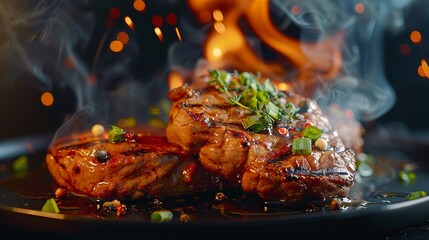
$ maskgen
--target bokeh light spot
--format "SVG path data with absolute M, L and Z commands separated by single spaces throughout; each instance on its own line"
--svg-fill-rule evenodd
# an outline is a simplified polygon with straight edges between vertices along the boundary
M 144 11 L 146 9 L 146 5 L 144 1 L 142 0 L 135 0 L 133 4 L 134 9 L 140 12 Z
M 177 22 L 177 16 L 173 13 L 168 13 L 166 16 L 166 22 L 170 25 L 175 25 Z
M 115 19 L 116 19 L 120 18 L 121 14 L 121 12 L 119 8 L 113 7 L 114 8 L 110 8 L 109 12 L 109 16 Z
M 301 10 L 301 9 L 298 5 L 294 5 L 293 7 L 292 5 L 291 12 L 293 15 L 297 15 L 300 14 Z
M 118 33 L 117 36 L 117 40 L 118 40 L 123 44 L 125 45 L 126 44 L 129 42 L 129 37 L 127 33 L 122 31 Z
M 157 15 L 155 15 L 152 19 L 152 21 L 153 25 L 157 27 L 161 27 L 163 24 L 163 20 L 161 16 Z
M 405 43 L 404 43 L 399 46 L 399 50 L 402 55 L 409 55 L 411 53 L 411 49 L 409 45 Z
M 211 13 L 208 11 L 203 11 L 199 13 L 198 18 L 199 16 L 199 21 L 203 23 L 207 23 L 211 21 L 212 17 Z
M 410 35 L 410 38 L 413 43 L 418 44 L 421 42 L 422 38 L 421 33 L 419 31 L 415 30 L 416 31 L 412 31 Z
M 75 68 L 77 64 L 76 60 L 73 56 L 69 56 L 65 58 L 64 61 L 64 66 L 68 69 L 73 69 Z
M 176 27 L 175 29 L 177 37 L 178 37 L 179 41 L 182 41 L 182 38 L 180 33 L 179 28 Z
M 126 16 L 124 19 L 125 23 L 128 25 L 131 30 L 134 30 L 134 24 L 132 20 L 129 16 Z
M 164 37 L 163 38 L 163 34 L 160 28 L 159 27 L 155 27 L 154 30 L 155 33 L 160 41 L 162 42 Z
M 224 17 L 223 18 L 223 13 L 219 10 L 214 10 L 213 13 L 213 18 L 217 21 L 223 21 Z
M 214 25 L 214 29 L 219 33 L 224 33 L 226 29 L 225 30 L 225 25 L 221 22 L 215 22 Z
M 221 58 L 222 54 L 223 54 L 221 49 L 219 48 L 214 48 L 212 52 L 213 56 L 217 58 Z
M 355 6 L 355 11 L 356 13 L 361 14 L 365 12 L 365 5 L 362 3 L 357 3 Z
M 41 98 L 41 102 L 44 106 L 48 107 L 52 106 L 54 102 L 54 98 L 52 94 L 53 93 L 48 92 L 44 92 L 43 94 L 42 92 Z
M 122 51 L 123 47 L 123 46 L 122 42 L 118 40 L 115 40 L 110 43 L 110 47 L 111 51 L 115 52 L 119 52 Z

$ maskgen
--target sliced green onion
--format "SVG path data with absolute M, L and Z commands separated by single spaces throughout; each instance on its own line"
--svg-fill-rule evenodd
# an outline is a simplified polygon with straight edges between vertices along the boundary
M 413 200 L 427 196 L 427 193 L 424 191 L 417 191 L 415 192 L 414 192 L 406 196 L 407 199 L 409 200 Z
M 253 95 L 249 100 L 248 104 L 251 109 L 260 109 L 261 105 L 261 104 L 256 95 Z
M 272 102 L 268 102 L 268 104 L 266 106 L 267 110 L 269 115 L 276 120 L 278 120 L 280 115 L 280 108 L 273 103 Z
M 115 126 L 111 126 L 112 128 L 108 133 L 108 138 L 109 142 L 121 142 L 125 140 L 125 132 L 122 128 Z
M 296 115 L 298 110 L 294 105 L 294 104 L 285 100 L 285 102 L 280 102 L 278 98 L 285 98 L 285 94 L 275 89 L 275 87 L 267 78 L 263 84 L 260 83 L 260 74 L 256 75 L 249 72 L 245 72 L 239 73 L 235 70 L 234 74 L 221 70 L 209 70 L 211 79 L 208 83 L 214 85 L 218 90 L 228 96 L 228 104 L 239 106 L 247 110 L 251 115 L 255 114 L 260 117 L 258 121 L 250 121 L 251 124 L 244 123 L 246 130 L 258 132 L 268 129 L 272 129 L 274 123 L 280 119 L 284 122 L 291 123 L 295 119 L 297 119 Z
M 414 183 L 416 179 L 416 174 L 413 172 L 409 172 L 404 170 L 399 172 L 399 178 L 401 182 L 408 183 Z
M 173 217 L 173 213 L 171 211 L 165 210 L 159 210 L 152 212 L 151 217 L 151 222 L 152 222 L 156 223 L 167 222 L 171 221 Z
M 310 138 L 312 141 L 316 141 L 319 137 L 320 138 L 323 132 L 322 130 L 314 126 L 307 126 L 302 132 L 302 136 L 306 138 Z
M 267 92 L 263 90 L 259 90 L 256 95 L 257 98 L 261 103 L 266 104 L 270 102 L 270 96 Z
M 13 160 L 12 166 L 12 170 L 13 168 L 14 173 L 21 174 L 27 172 L 28 168 L 28 157 L 25 155 L 23 155 L 19 157 L 14 161 Z
M 295 154 L 302 154 L 307 155 L 311 154 L 312 150 L 311 139 L 309 138 L 297 138 L 293 140 L 292 145 L 292 152 Z
M 264 130 L 265 130 L 266 126 L 265 125 L 261 119 L 261 117 L 257 115 L 252 115 L 248 117 L 247 117 L 241 121 L 242 124 L 244 129 L 249 130 L 255 132 L 260 132 Z
M 54 198 L 50 198 L 48 199 L 47 199 L 43 206 L 42 205 L 41 211 L 48 212 L 59 213 L 59 209 Z

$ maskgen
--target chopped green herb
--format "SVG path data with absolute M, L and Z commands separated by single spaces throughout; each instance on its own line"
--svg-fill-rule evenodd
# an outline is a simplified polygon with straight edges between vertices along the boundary
M 399 178 L 401 182 L 406 183 L 414 183 L 416 179 L 417 176 L 416 175 L 414 172 L 412 172 L 404 170 L 399 172 Z
M 259 132 L 273 128 L 273 124 L 277 121 L 281 121 L 285 123 L 291 123 L 293 119 L 296 119 L 296 114 L 298 110 L 292 103 L 286 101 L 284 93 L 275 89 L 275 88 L 267 78 L 262 84 L 259 74 L 256 76 L 249 72 L 237 73 L 239 72 L 230 73 L 223 70 L 210 70 L 211 81 L 208 83 L 215 85 L 220 92 L 227 94 L 229 104 L 239 106 L 245 109 L 249 112 L 250 116 L 242 121 L 243 127 L 247 130 L 255 132 Z M 283 98 L 283 102 L 279 100 Z
M 28 157 L 25 155 L 23 155 L 19 157 L 14 161 L 13 161 L 12 166 L 13 172 L 17 174 L 21 174 L 27 172 L 28 168 Z
M 156 223 L 167 222 L 171 221 L 173 217 L 173 213 L 171 211 L 165 210 L 159 210 L 152 212 L 151 217 L 151 222 L 152 222 Z
M 51 198 L 47 199 L 43 206 L 42 205 L 41 211 L 48 212 L 50 212 L 59 213 L 59 209 L 54 198 Z
M 309 126 L 305 128 L 304 129 L 301 133 L 303 137 L 309 138 L 314 142 L 319 138 L 320 138 L 323 132 L 322 130 L 314 126 Z
M 125 133 L 126 133 L 122 128 L 112 125 L 112 129 L 108 132 L 108 138 L 109 142 L 121 142 L 125 140 Z
M 265 129 L 265 125 L 260 117 L 256 115 L 251 115 L 243 120 L 242 123 L 242 124 L 244 128 L 255 132 L 259 132 L 264 130 Z
M 307 138 L 297 138 L 293 140 L 292 145 L 292 152 L 295 154 L 302 154 L 307 155 L 311 154 L 312 150 L 311 139 Z
M 414 192 L 406 196 L 407 199 L 409 200 L 413 200 L 427 196 L 427 193 L 424 191 L 417 191 L 415 192 Z

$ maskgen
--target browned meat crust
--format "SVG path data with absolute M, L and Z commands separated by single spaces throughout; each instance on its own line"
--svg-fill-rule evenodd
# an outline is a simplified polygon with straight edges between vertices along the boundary
M 299 201 L 309 199 L 322 199 L 332 197 L 346 197 L 354 181 L 355 163 L 355 158 L 353 149 L 346 148 L 337 133 L 316 103 L 312 100 L 291 92 L 286 93 L 287 100 L 302 108 L 300 119 L 293 122 L 288 135 L 282 135 L 278 133 L 279 126 L 275 126 L 272 132 L 252 133 L 242 128 L 241 121 L 246 115 L 244 108 L 230 105 L 227 100 L 227 96 L 208 84 L 208 78 L 202 78 L 192 86 L 185 85 L 171 91 L 169 97 L 173 102 L 169 115 L 169 123 L 166 130 L 166 135 L 169 141 L 180 145 L 186 150 L 198 155 L 199 159 L 206 170 L 216 175 L 228 179 L 231 183 L 240 185 L 245 192 L 254 193 L 267 200 L 280 199 L 291 201 Z M 323 151 L 313 148 L 311 155 L 302 155 L 290 153 L 292 140 L 303 129 L 306 123 L 318 127 L 324 131 L 322 137 L 328 140 L 329 148 Z
M 211 189 L 219 189 L 222 183 L 220 178 L 204 170 L 199 162 L 195 160 L 193 156 L 176 145 L 167 142 L 164 136 L 138 136 L 132 141 L 117 143 L 111 143 L 104 140 L 78 145 L 64 146 L 57 148 L 52 148 L 46 156 L 46 166 L 59 186 L 77 194 L 81 194 L 98 199 L 129 198 L 135 199 L 147 195 L 151 197 L 161 197 L 178 196 L 195 192 L 201 192 Z
M 123 142 L 112 143 L 104 139 L 91 139 L 85 143 L 56 146 L 52 145 L 46 157 L 46 166 L 59 186 L 78 194 L 82 194 L 98 199 L 128 198 L 135 199 L 143 196 L 162 197 L 177 196 L 232 186 L 241 188 L 244 192 L 257 195 L 266 200 L 302 201 L 347 196 L 354 182 L 355 164 L 355 154 L 353 149 L 346 147 L 315 101 L 292 92 L 285 92 L 287 99 L 301 109 L 296 120 L 288 125 L 289 134 L 280 134 L 279 130 L 285 125 L 275 125 L 272 130 L 256 133 L 245 130 L 240 122 L 249 114 L 244 108 L 230 105 L 226 95 L 207 83 L 208 78 L 201 78 L 192 85 L 186 85 L 170 91 L 169 95 L 172 105 L 169 114 L 169 122 L 164 136 L 146 136 L 137 134 L 133 138 Z M 313 146 L 312 153 L 308 155 L 295 154 L 291 152 L 292 140 L 300 135 L 307 123 L 323 130 L 322 138 L 327 140 L 329 148 L 320 150 Z

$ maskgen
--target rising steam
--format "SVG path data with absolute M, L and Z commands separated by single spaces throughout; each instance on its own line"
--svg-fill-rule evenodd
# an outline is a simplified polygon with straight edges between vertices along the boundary
M 206 59 L 207 36 L 214 31 L 211 24 L 195 24 L 196 15 L 182 13 L 179 23 L 184 41 L 173 43 L 168 52 L 167 70 L 177 70 L 188 76 L 197 73 L 210 66 L 229 68 L 240 66 L 245 70 L 272 72 L 271 76 L 289 83 L 299 90 L 308 89 L 303 84 L 312 85 L 308 94 L 317 99 L 323 107 L 335 103 L 352 110 L 357 118 L 364 121 L 375 119 L 390 109 L 395 101 L 395 94 L 387 82 L 384 73 L 382 37 L 386 30 L 398 29 L 402 26 L 401 11 L 412 1 L 365 1 L 365 12 L 357 13 L 354 8 L 358 2 L 337 0 L 325 1 L 274 0 L 269 2 L 269 14 L 275 24 L 270 41 L 278 35 L 289 42 L 276 42 L 275 48 L 262 38 L 268 29 L 251 29 L 260 22 L 251 20 L 260 16 L 247 13 L 244 1 L 223 1 L 199 5 L 210 12 L 220 7 L 225 8 L 225 23 L 231 23 L 238 28 L 225 45 L 231 48 L 238 35 L 244 46 L 235 54 L 225 54 L 225 58 L 212 61 Z M 93 36 L 95 14 L 87 9 L 88 0 L 13 0 L 0 2 L 0 72 L 4 75 L 0 87 L 10 85 L 21 73 L 30 73 L 38 80 L 36 86 L 47 91 L 56 86 L 70 88 L 76 97 L 76 112 L 57 133 L 65 136 L 75 129 L 88 129 L 95 123 L 111 124 L 120 116 L 133 116 L 140 122 L 145 122 L 155 93 L 163 96 L 168 87 L 162 76 L 143 82 L 136 78 L 131 66 L 136 64 L 136 56 L 139 50 L 135 38 L 131 37 L 127 49 L 115 56 L 106 46 L 119 29 L 107 29 L 103 36 Z M 280 53 L 288 43 L 295 43 L 286 36 L 291 33 L 290 29 L 299 29 L 292 32 L 300 43 L 290 52 L 299 54 L 301 59 L 292 61 L 289 55 Z M 95 38 L 100 40 L 94 57 L 85 60 L 81 57 L 87 50 L 89 43 Z M 340 66 L 331 74 L 326 70 L 331 64 Z M 335 56 L 328 54 L 340 50 L 340 65 Z M 188 3 L 201 4 L 198 0 L 188 0 Z M 244 55 L 243 49 L 252 51 Z M 259 4 L 264 0 L 254 0 Z M 255 60 L 250 67 L 250 59 Z M 237 14 L 229 18 L 230 13 Z
M 116 122 L 119 117 L 133 117 L 140 121 L 147 121 L 150 105 L 149 100 L 154 94 L 153 88 L 157 88 L 156 83 L 162 82 L 157 79 L 152 83 L 144 84 L 134 77 L 131 67 L 135 64 L 138 51 L 136 40 L 131 37 L 126 49 L 119 53 L 112 53 L 109 48 L 109 44 L 119 31 L 131 30 L 126 26 L 118 24 L 115 28 L 106 29 L 103 36 L 93 36 L 95 23 L 95 13 L 90 10 L 89 1 L 83 0 L 18 0 L 16 1 L 0 1 L 0 71 L 3 75 L 0 83 L 0 87 L 7 87 L 21 79 L 16 78 L 22 74 L 29 74 L 33 76 L 31 84 L 42 91 L 51 91 L 55 88 L 67 88 L 75 95 L 76 103 L 76 113 L 71 116 L 67 116 L 63 125 L 57 132 L 56 137 L 69 135 L 82 130 L 89 130 L 94 123 L 111 124 Z M 94 56 L 87 56 L 90 44 L 93 39 L 100 42 L 95 44 Z
M 84 87 L 88 70 L 85 64 L 81 63 L 76 51 L 84 50 L 90 39 L 91 35 L 93 19 L 90 13 L 80 12 L 79 7 L 83 1 L 59 1 L 19 1 L 0 1 L 0 71 L 4 74 L 2 84 L 12 84 L 17 76 L 25 72 L 34 75 L 41 84 L 40 89 L 52 89 L 53 84 L 67 85 L 73 89 L 81 106 L 91 94 L 91 89 Z M 72 59 L 76 67 L 73 71 L 64 69 L 63 62 L 66 58 Z
M 313 97 L 317 99 L 322 106 L 335 102 L 345 108 L 351 109 L 360 120 L 366 121 L 378 118 L 391 108 L 395 101 L 395 94 L 384 76 L 383 49 L 383 37 L 390 22 L 397 21 L 399 17 L 391 14 L 398 12 L 398 6 L 388 1 L 379 1 L 365 2 L 363 14 L 356 14 L 355 6 L 359 1 L 329 1 L 330 5 L 325 1 L 278 1 L 272 2 L 279 8 L 300 27 L 301 31 L 300 39 L 304 41 L 313 40 L 316 36 L 322 38 L 334 31 L 345 31 L 345 40 L 342 46 L 343 66 L 340 75 L 327 84 L 322 79 L 319 87 Z M 292 4 L 300 8 L 299 14 L 290 12 L 291 7 L 287 6 Z M 308 54 L 312 54 L 311 50 L 304 49 Z
M 318 100 L 322 107 L 327 107 L 334 103 L 353 111 L 358 120 L 367 121 L 378 118 L 390 109 L 395 102 L 395 94 L 384 76 L 383 47 L 383 37 L 386 31 L 399 30 L 403 25 L 402 12 L 412 1 L 364 1 L 363 12 L 358 12 L 355 7 L 361 2 L 336 0 L 326 1 L 273 0 L 269 3 L 270 17 L 275 24 L 278 32 L 272 33 L 262 25 L 261 29 L 252 29 L 253 17 L 261 21 L 263 17 L 255 12 L 248 13 L 242 9 L 234 11 L 234 1 L 222 1 L 221 5 L 225 13 L 226 24 L 229 14 L 238 19 L 241 33 L 246 35 L 246 44 L 260 59 L 264 65 L 269 64 L 273 58 L 277 61 L 275 67 L 270 68 L 271 72 L 264 73 L 269 76 L 280 78 L 289 83 L 297 90 Z M 192 16 L 188 19 L 183 19 L 182 25 L 186 26 L 184 31 L 185 39 L 191 39 L 184 43 L 173 44 L 169 56 L 170 68 L 179 68 L 183 71 L 183 62 L 187 63 L 184 68 L 198 73 L 209 67 L 241 68 L 245 70 L 264 72 L 265 66 L 259 64 L 259 70 L 250 64 L 252 58 L 243 59 L 237 56 L 243 55 L 243 47 L 219 60 L 210 62 L 204 59 L 202 48 L 207 47 L 207 36 L 214 33 L 212 28 L 205 26 L 201 27 L 192 25 Z M 279 36 L 278 41 L 283 41 L 284 37 L 291 32 L 301 41 L 298 54 L 279 51 L 289 42 L 283 42 L 283 46 L 278 47 L 277 43 L 271 43 L 264 40 L 264 35 Z M 196 13 L 203 10 L 212 11 L 217 7 L 214 3 L 202 5 L 197 1 L 189 0 Z M 330 76 L 323 68 L 323 62 L 337 62 L 341 61 L 339 70 Z M 301 54 L 308 60 L 298 66 L 291 64 L 291 56 Z M 277 57 L 268 58 L 264 53 L 268 47 L 273 49 Z M 310 65 L 318 65 L 322 66 L 318 72 L 311 69 Z M 336 50 L 340 51 L 340 58 L 334 54 Z M 325 41 L 333 36 L 335 41 Z M 278 71 L 278 65 L 282 68 L 284 72 Z M 300 29 L 293 31 L 289 30 L 294 28 Z M 248 3 L 249 9 L 253 3 Z

